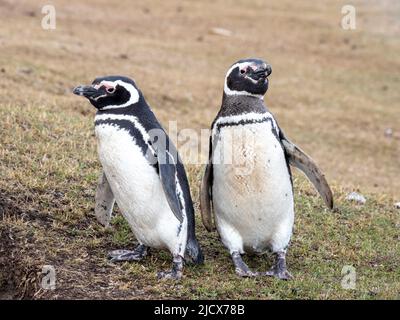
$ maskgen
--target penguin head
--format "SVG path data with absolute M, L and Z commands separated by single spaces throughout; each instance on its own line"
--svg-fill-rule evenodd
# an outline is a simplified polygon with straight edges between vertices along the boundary
M 268 77 L 272 71 L 271 65 L 259 59 L 246 59 L 238 61 L 231 66 L 226 75 L 224 87 L 224 93 L 227 95 L 241 95 L 254 96 L 262 99 L 268 88 Z
M 127 107 L 138 103 L 140 96 L 140 92 L 134 81 L 126 77 L 118 76 L 108 76 L 104 77 L 96 78 L 91 85 L 85 86 L 79 86 L 73 89 L 73 93 L 87 98 L 93 106 L 100 110 L 114 109 Z

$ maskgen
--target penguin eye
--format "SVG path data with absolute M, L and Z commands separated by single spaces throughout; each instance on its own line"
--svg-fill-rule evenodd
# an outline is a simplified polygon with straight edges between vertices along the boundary
M 114 88 L 116 87 L 107 87 L 106 89 L 107 93 L 114 93 L 116 89 Z
M 240 72 L 242 74 L 243 74 L 247 71 L 245 69 L 241 69 Z

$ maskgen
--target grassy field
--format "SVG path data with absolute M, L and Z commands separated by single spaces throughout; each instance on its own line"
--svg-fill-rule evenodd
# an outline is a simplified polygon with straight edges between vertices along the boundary
M 400 299 L 400 210 L 393 207 L 400 198 L 400 20 L 400 4 L 396 1 L 352 1 L 357 10 L 357 30 L 347 31 L 340 28 L 342 1 L 228 1 L 102 1 L 54 1 L 57 14 L 57 30 L 42 30 L 41 1 L 0 1 L 0 298 L 69 299 L 105 298 L 144 299 L 164 298 L 311 299 Z M 242 57 L 262 57 L 272 64 L 273 70 L 266 102 L 288 136 L 316 160 L 325 173 L 334 191 L 337 211 L 328 212 L 308 182 L 299 174 L 295 174 L 296 210 L 295 229 L 288 255 L 288 266 L 295 279 L 287 282 L 269 278 L 241 279 L 236 277 L 228 254 L 215 233 L 207 233 L 198 218 L 197 230 L 206 258 L 204 267 L 186 266 L 182 282 L 157 281 L 156 271 L 170 266 L 169 253 L 153 250 L 143 263 L 110 264 L 105 257 L 108 250 L 133 247 L 135 240 L 127 225 L 117 212 L 110 229 L 102 228 L 94 218 L 94 194 L 100 166 L 97 156 L 93 125 L 94 110 L 87 102 L 70 94 L 75 85 L 88 83 L 98 76 L 113 74 L 127 75 L 135 79 L 158 117 L 167 127 L 170 120 L 177 120 L 179 128 L 207 129 L 220 107 L 224 75 L 229 65 Z M 40 285 L 42 265 L 53 265 L 56 271 L 56 290 L 43 290 Z M 198 216 L 198 189 L 202 168 L 201 164 L 187 166 Z M 343 290 L 341 270 L 346 265 L 354 266 L 357 274 L 356 289 Z M 271 257 L 245 257 L 253 269 L 264 271 L 271 265 Z M 364 207 L 345 201 L 345 195 L 356 189 L 367 197 Z M 216 27 L 231 30 L 231 36 L 221 36 L 212 31 Z

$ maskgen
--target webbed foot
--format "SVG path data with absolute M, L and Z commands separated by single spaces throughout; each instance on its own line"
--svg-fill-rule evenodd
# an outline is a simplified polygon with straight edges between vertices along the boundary
M 276 278 L 284 280 L 289 280 L 293 278 L 293 277 L 288 271 L 286 265 L 286 257 L 285 259 L 286 252 L 282 251 L 275 253 L 275 263 L 271 268 L 270 270 L 265 273 L 265 275 L 270 276 L 276 277 Z
M 171 270 L 169 271 L 159 271 L 157 275 L 158 279 L 166 279 L 179 280 L 182 278 L 183 264 L 183 258 L 180 256 L 175 256 L 173 260 L 173 266 Z
M 239 252 L 233 252 L 231 255 L 233 262 L 235 266 L 235 271 L 238 276 L 243 277 L 254 277 L 262 275 L 260 273 L 251 271 L 247 265 L 246 265 L 241 256 Z
M 147 254 L 147 248 L 144 244 L 139 244 L 133 251 L 127 250 L 114 250 L 108 253 L 108 258 L 109 258 L 111 262 L 115 262 L 134 261 L 139 261 L 143 259 Z

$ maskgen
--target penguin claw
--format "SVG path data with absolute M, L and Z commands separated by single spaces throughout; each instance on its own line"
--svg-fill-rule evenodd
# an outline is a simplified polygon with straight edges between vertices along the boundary
M 108 257 L 111 262 L 115 262 L 134 261 L 139 261 L 143 259 L 144 257 L 143 255 L 135 251 L 123 250 L 115 250 L 108 253 Z
M 132 252 L 133 251 L 127 250 L 114 250 L 109 252 L 108 251 L 108 256 L 109 258 L 113 258 L 118 256 Z
M 235 271 L 238 276 L 246 278 L 247 277 L 256 277 L 262 275 L 262 274 L 258 272 L 254 272 L 250 270 L 245 270 L 237 268 L 236 267 Z
M 133 261 L 139 261 L 143 259 L 143 257 L 134 252 L 129 252 L 127 253 L 115 256 L 109 258 L 111 262 L 116 262 Z
M 160 281 L 162 279 L 173 280 L 180 280 L 182 277 L 182 272 L 178 271 L 179 272 L 173 270 L 169 271 L 161 271 L 157 273 L 157 277 Z
M 143 244 L 139 244 L 133 251 L 129 250 L 114 250 L 109 252 L 108 254 L 108 258 L 109 258 L 111 262 L 134 261 L 139 261 L 143 259 L 147 254 L 147 252 L 148 248 L 144 245 Z
M 275 268 L 272 269 L 266 272 L 265 273 L 266 276 L 272 276 L 282 280 L 289 280 L 293 278 L 293 276 L 286 270 L 277 271 Z

